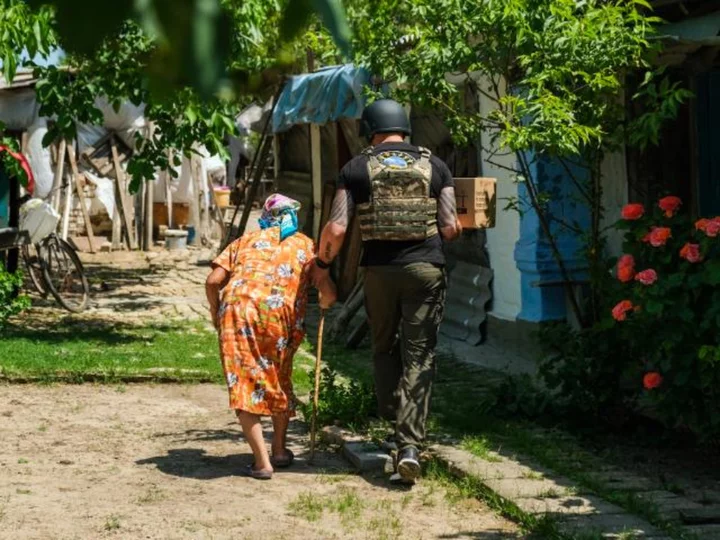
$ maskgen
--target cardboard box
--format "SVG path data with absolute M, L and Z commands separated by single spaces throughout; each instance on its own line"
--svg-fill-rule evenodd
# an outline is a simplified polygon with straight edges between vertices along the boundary
M 475 178 L 454 178 L 458 217 L 462 226 L 467 229 L 494 228 L 496 219 L 496 179 L 479 177 Z

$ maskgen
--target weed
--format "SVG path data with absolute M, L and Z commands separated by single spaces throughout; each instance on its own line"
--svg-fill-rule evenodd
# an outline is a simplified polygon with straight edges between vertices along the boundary
M 550 488 L 546 490 L 545 490 L 538 494 L 538 498 L 543 499 L 557 499 L 561 497 L 561 495 L 559 491 L 555 489 L 551 488 Z
M 483 436 L 481 437 L 474 437 L 466 436 L 461 443 L 461 447 L 476 456 L 488 462 L 502 462 L 501 458 L 491 453 L 490 444 L 487 438 Z
M 30 462 L 27 459 L 23 458 L 19 458 L 18 460 L 18 464 L 27 464 Z
M 535 471 L 528 471 L 523 473 L 522 478 L 529 480 L 542 480 L 545 478 L 542 474 Z
M 29 489 L 21 488 L 17 488 L 16 491 L 17 494 L 24 495 L 29 495 L 33 492 Z
M 341 516 L 341 521 L 346 522 L 358 518 L 364 506 L 354 489 L 340 487 L 337 494 L 332 497 L 327 499 L 326 505 L 328 509 L 337 513 Z
M 400 503 L 403 510 L 407 508 L 410 503 L 411 503 L 413 498 L 412 494 L 407 494 L 402 497 L 402 498 Z
M 375 518 L 370 521 L 368 525 L 368 529 L 372 533 L 374 540 L 391 540 L 401 538 L 401 522 L 397 516 L 385 516 L 381 518 Z
M 323 512 L 324 507 L 322 498 L 308 491 L 300 494 L 290 503 L 289 508 L 293 516 L 302 518 L 310 522 L 313 522 L 319 520 Z
M 154 503 L 162 500 L 166 497 L 163 491 L 155 485 L 151 485 L 144 494 L 139 497 L 136 502 L 141 505 Z
M 120 517 L 116 515 L 110 515 L 106 520 L 103 528 L 107 531 L 112 531 L 117 530 L 121 528 Z
M 120 384 L 115 387 L 115 391 L 118 393 L 126 393 L 127 389 L 127 388 L 124 384 Z
M 38 427 L 38 431 L 43 433 L 47 431 L 48 427 L 46 424 L 42 424 Z
M 369 417 L 376 411 L 376 400 L 373 390 L 370 385 L 353 380 L 346 384 L 339 381 L 337 373 L 326 366 L 322 372 L 318 411 L 318 425 L 330 425 L 334 423 L 338 423 L 345 426 L 352 425 L 355 430 L 360 430 L 368 423 Z M 304 417 L 309 418 L 312 412 L 311 404 L 301 406 Z

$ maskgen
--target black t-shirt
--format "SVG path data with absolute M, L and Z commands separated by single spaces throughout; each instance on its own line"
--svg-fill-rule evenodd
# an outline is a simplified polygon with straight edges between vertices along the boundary
M 445 265 L 442 236 L 438 234 L 425 240 L 417 241 L 369 241 L 364 243 L 364 254 L 361 262 L 362 266 L 405 265 L 417 262 L 428 262 L 438 265 Z M 370 202 L 371 188 L 367 165 L 368 157 L 361 153 L 346 164 L 341 171 L 337 183 L 338 189 L 348 189 L 355 205 Z M 444 162 L 433 155 L 431 159 L 432 168 L 431 197 L 437 200 L 443 187 L 454 187 L 452 175 Z M 420 159 L 419 148 L 406 143 L 395 142 L 380 144 L 374 148 L 375 155 L 389 151 L 400 151 L 405 152 L 415 159 Z

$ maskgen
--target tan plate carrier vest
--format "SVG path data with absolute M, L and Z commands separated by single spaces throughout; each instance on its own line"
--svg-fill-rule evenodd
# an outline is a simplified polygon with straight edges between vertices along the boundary
M 368 170 L 371 187 L 370 202 L 357 205 L 362 240 L 405 241 L 421 241 L 438 234 L 437 223 L 437 201 L 430 196 L 432 175 L 431 152 L 423 147 L 419 148 L 421 157 L 417 161 L 405 152 L 393 151 L 384 152 L 378 156 L 374 155 L 372 146 L 363 152 L 368 158 Z

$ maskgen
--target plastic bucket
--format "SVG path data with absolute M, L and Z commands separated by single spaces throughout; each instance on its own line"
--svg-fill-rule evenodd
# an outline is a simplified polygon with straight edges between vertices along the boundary
M 187 248 L 188 235 L 188 231 L 185 230 L 169 229 L 165 232 L 165 241 L 167 249 L 173 251 L 179 250 L 183 250 Z
M 230 195 L 231 191 L 226 188 L 222 189 L 214 189 L 215 198 L 216 202 L 218 208 L 222 209 L 227 208 L 230 204 Z

